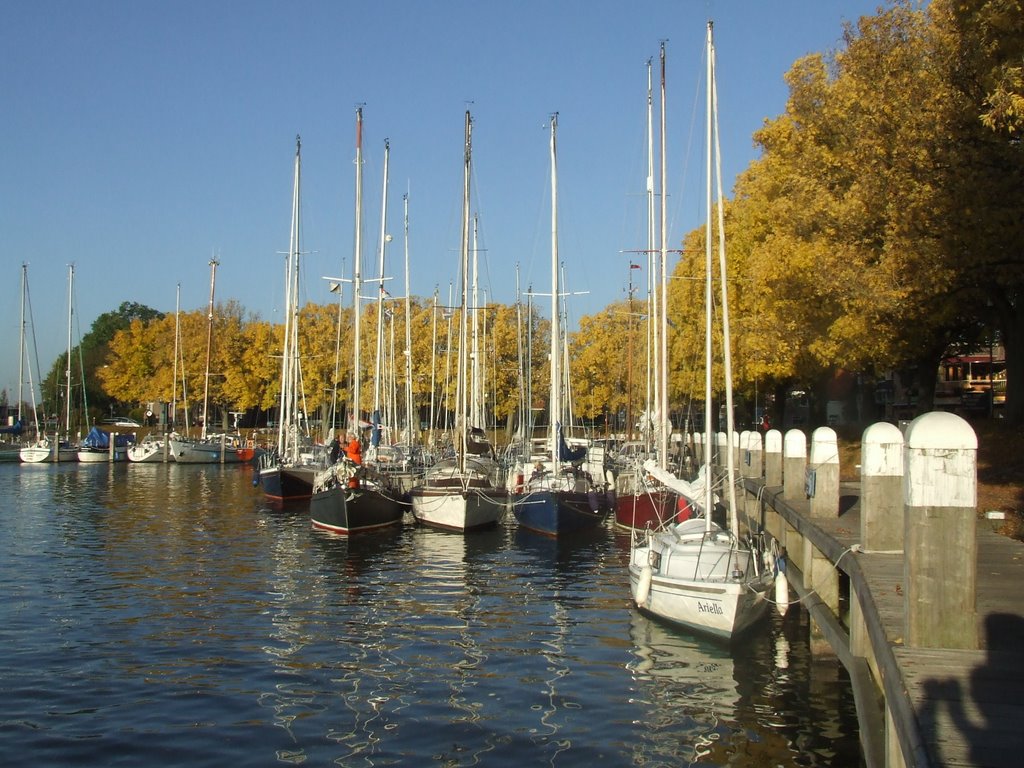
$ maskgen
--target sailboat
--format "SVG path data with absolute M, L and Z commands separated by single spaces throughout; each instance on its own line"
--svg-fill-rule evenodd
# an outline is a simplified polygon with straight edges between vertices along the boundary
M 104 463 L 110 461 L 120 462 L 127 460 L 127 452 L 132 443 L 132 436 L 128 434 L 113 434 L 94 425 L 81 443 L 77 453 L 79 463 Z
M 69 267 L 68 288 L 68 313 L 67 352 L 65 376 L 65 400 L 64 439 L 55 433 L 52 439 L 40 430 L 36 442 L 19 450 L 21 461 L 25 463 L 39 463 L 53 461 L 76 461 L 78 457 L 78 446 L 70 442 L 71 420 L 71 350 L 74 298 L 74 266 L 72 263 Z
M 220 264 L 215 257 L 210 259 L 211 274 L 208 319 L 203 414 L 203 420 L 200 438 L 194 439 L 172 435 L 168 437 L 175 462 L 192 464 L 199 463 L 238 463 L 251 460 L 255 454 L 253 448 L 244 445 L 238 434 L 213 434 L 208 432 L 210 361 L 212 345 L 216 267 Z
M 171 437 L 179 437 L 174 429 L 177 407 L 177 389 L 178 367 L 180 352 L 180 330 L 179 326 L 180 310 L 180 283 L 176 289 L 174 356 L 172 378 L 172 388 L 170 418 L 170 432 L 162 435 L 150 432 L 141 440 L 128 447 L 128 459 L 134 463 L 154 463 L 170 461 L 174 461 L 174 455 L 170 448 L 169 442 Z
M 705 268 L 705 413 L 706 445 L 712 445 L 712 302 L 713 230 L 711 222 L 712 202 L 712 155 L 717 160 L 718 196 L 718 237 L 723 326 L 723 351 L 727 419 L 726 474 L 723 480 L 728 499 L 729 527 L 724 529 L 711 519 L 715 501 L 711 471 L 707 465 L 703 468 L 704 476 L 700 494 L 650 461 L 644 467 L 667 483 L 676 483 L 680 493 L 693 501 L 703 516 L 631 534 L 629 575 L 632 598 L 639 609 L 674 624 L 723 639 L 730 639 L 754 625 L 767 611 L 766 593 L 772 583 L 772 574 L 762 563 L 763 555 L 753 541 L 740 539 L 735 492 L 736 471 L 731 441 L 734 434 L 724 232 L 717 122 L 713 28 L 710 22 L 707 27 L 707 209 Z
M 25 371 L 25 364 L 27 360 L 26 345 L 26 313 L 28 309 L 28 291 L 27 264 L 22 263 L 21 290 L 18 387 L 17 400 L 17 415 L 14 422 L 0 429 L 0 434 L 5 435 L 4 441 L 0 446 L 0 461 L 21 461 L 22 436 L 30 426 L 34 427 L 38 439 L 38 420 L 36 410 L 35 388 L 31 371 L 31 364 L 29 360 L 28 373 L 32 404 L 32 425 L 26 424 L 24 413 L 24 395 L 23 391 Z
M 665 471 L 667 464 L 667 443 L 668 410 L 667 373 L 667 285 L 666 262 L 667 257 L 665 119 L 665 44 L 661 43 L 660 55 L 661 75 L 661 180 L 660 184 L 661 230 L 660 258 L 655 260 L 653 211 L 654 183 L 651 67 L 648 61 L 648 97 L 647 101 L 648 153 L 647 195 L 648 199 L 648 252 L 650 296 L 647 315 L 649 354 L 649 381 L 653 386 L 655 405 L 651 408 L 650 395 L 652 387 L 648 386 L 648 407 L 645 413 L 645 425 L 653 425 L 656 429 L 644 428 L 646 447 L 650 447 L 652 436 L 657 438 L 656 454 L 659 468 Z M 680 497 L 640 465 L 641 457 L 633 457 L 633 467 L 619 475 L 616 500 L 615 525 L 628 530 L 657 527 L 673 519 L 679 521 L 690 515 L 684 500 L 682 512 L 678 509 Z M 654 279 L 660 272 L 660 279 Z
M 346 535 L 397 525 L 402 522 L 404 510 L 387 476 L 363 464 L 359 455 L 350 457 L 346 455 L 315 475 L 310 503 L 310 519 L 314 527 L 336 533 Z M 362 110 L 360 106 L 356 114 L 356 151 L 355 236 L 353 276 L 353 352 L 354 356 L 351 410 L 348 415 L 351 426 L 350 437 L 359 445 L 361 429 L 360 395 L 361 381 L 361 298 L 362 278 L 361 274 L 362 226 Z M 332 278 L 338 283 L 347 282 L 344 278 Z
M 470 322 L 477 326 L 476 306 L 470 307 L 468 302 L 469 282 L 469 221 L 472 133 L 472 121 L 468 109 L 465 114 L 464 175 L 460 261 L 461 283 L 461 303 L 456 386 L 455 455 L 440 461 L 428 469 L 422 481 L 410 490 L 413 515 L 417 522 L 431 527 L 461 532 L 492 526 L 501 518 L 508 500 L 507 491 L 502 484 L 501 470 L 483 429 L 478 396 L 471 398 L 470 387 L 473 393 L 479 393 L 479 354 L 475 354 L 471 370 L 468 347 Z
M 561 284 L 557 224 L 557 113 L 551 116 L 550 131 L 552 214 L 551 283 L 550 385 L 548 408 L 548 433 L 546 439 L 537 441 L 524 437 L 521 456 L 510 477 L 512 509 L 520 527 L 549 536 L 559 536 L 598 527 L 603 523 L 611 507 L 609 486 L 607 481 L 603 447 L 581 443 L 570 444 L 562 425 L 564 397 L 568 389 L 563 380 L 565 353 L 561 324 Z M 532 431 L 532 425 L 527 424 L 527 432 Z
M 290 246 L 286 261 L 285 279 L 286 293 L 281 377 L 280 407 L 276 451 L 263 454 L 260 460 L 259 479 L 266 497 L 280 501 L 304 500 L 311 497 L 315 473 L 326 465 L 324 446 L 315 446 L 308 433 L 304 416 L 298 327 L 299 315 L 299 282 L 301 210 L 301 140 L 297 135 L 295 156 Z

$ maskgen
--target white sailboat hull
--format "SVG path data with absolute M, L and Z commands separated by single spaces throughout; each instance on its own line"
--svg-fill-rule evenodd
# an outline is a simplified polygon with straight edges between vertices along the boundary
M 77 454 L 77 458 L 80 463 L 105 463 L 110 461 L 111 457 L 109 449 L 93 449 L 83 448 L 78 450 Z M 115 447 L 113 457 L 113 461 L 120 462 L 127 460 L 127 447 Z
M 742 633 L 765 615 L 768 604 L 765 595 L 772 583 L 770 575 L 757 572 L 751 551 L 740 547 L 730 534 L 715 527 L 705 533 L 701 529 L 706 523 L 702 520 L 692 520 L 670 529 L 651 534 L 631 548 L 629 571 L 631 594 L 638 608 L 661 619 L 695 631 L 727 640 Z
M 163 439 L 147 439 L 129 447 L 127 452 L 127 456 L 130 461 L 136 463 L 155 463 L 165 461 L 165 444 Z M 167 445 L 166 459 L 170 461 L 174 461 L 174 456 Z
M 56 446 L 48 441 L 42 441 L 22 448 L 19 452 L 20 459 L 24 463 L 40 463 L 56 461 L 76 461 L 78 449 L 72 446 Z M 57 451 L 56 460 L 53 451 Z
M 496 524 L 504 513 L 507 502 L 507 496 L 503 490 L 497 488 L 458 490 L 419 487 L 410 492 L 413 515 L 417 522 L 432 527 L 456 531 L 464 531 L 487 527 Z
M 248 455 L 243 455 L 243 450 L 239 448 L 231 441 L 224 442 L 217 440 L 211 441 L 180 439 L 171 438 L 170 442 L 171 450 L 175 461 L 179 463 L 238 463 L 252 458 L 252 450 L 248 449 Z

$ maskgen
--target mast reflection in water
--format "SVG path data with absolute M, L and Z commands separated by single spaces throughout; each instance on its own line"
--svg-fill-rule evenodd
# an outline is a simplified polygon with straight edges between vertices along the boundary
M 7 754 L 42 764 L 267 765 L 277 763 L 359 766 L 438 763 L 445 765 L 642 765 L 857 766 L 860 761 L 855 715 L 847 678 L 835 660 L 811 660 L 806 644 L 806 615 L 793 608 L 785 620 L 774 618 L 731 649 L 656 624 L 632 610 L 623 574 L 629 541 L 605 528 L 573 543 L 518 532 L 510 515 L 499 528 L 462 536 L 407 525 L 377 534 L 342 538 L 311 529 L 306 509 L 270 510 L 252 483 L 252 470 L 244 466 L 136 464 L 0 466 L 0 479 L 13 501 L 0 516 L 0 619 L 5 652 L 0 660 L 0 738 Z

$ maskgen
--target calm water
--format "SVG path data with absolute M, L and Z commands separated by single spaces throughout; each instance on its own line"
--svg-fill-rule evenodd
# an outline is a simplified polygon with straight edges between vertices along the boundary
M 413 527 L 346 540 L 312 530 L 305 509 L 268 509 L 247 467 L 71 464 L 54 466 L 0 465 L 6 498 L 0 517 L 0 744 L 8 761 L 38 765 L 264 766 L 278 764 L 497 766 L 676 766 L 693 764 L 741 766 L 856 766 L 861 764 L 850 684 L 838 662 L 811 660 L 805 643 L 807 616 L 794 608 L 784 620 L 774 618 L 732 650 L 660 626 L 630 609 L 627 573 L 628 540 L 609 529 L 571 545 L 517 532 L 513 520 L 494 531 L 462 537 Z

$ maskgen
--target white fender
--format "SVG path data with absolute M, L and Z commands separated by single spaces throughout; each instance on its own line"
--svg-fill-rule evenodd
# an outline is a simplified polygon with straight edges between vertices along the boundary
M 785 575 L 784 571 L 780 570 L 776 575 L 775 580 L 775 601 L 776 607 L 780 615 L 785 615 L 789 604 L 789 593 L 788 580 Z
M 649 595 L 652 579 L 652 569 L 650 565 L 645 565 L 640 572 L 635 599 L 636 605 L 641 606 L 646 602 Z

